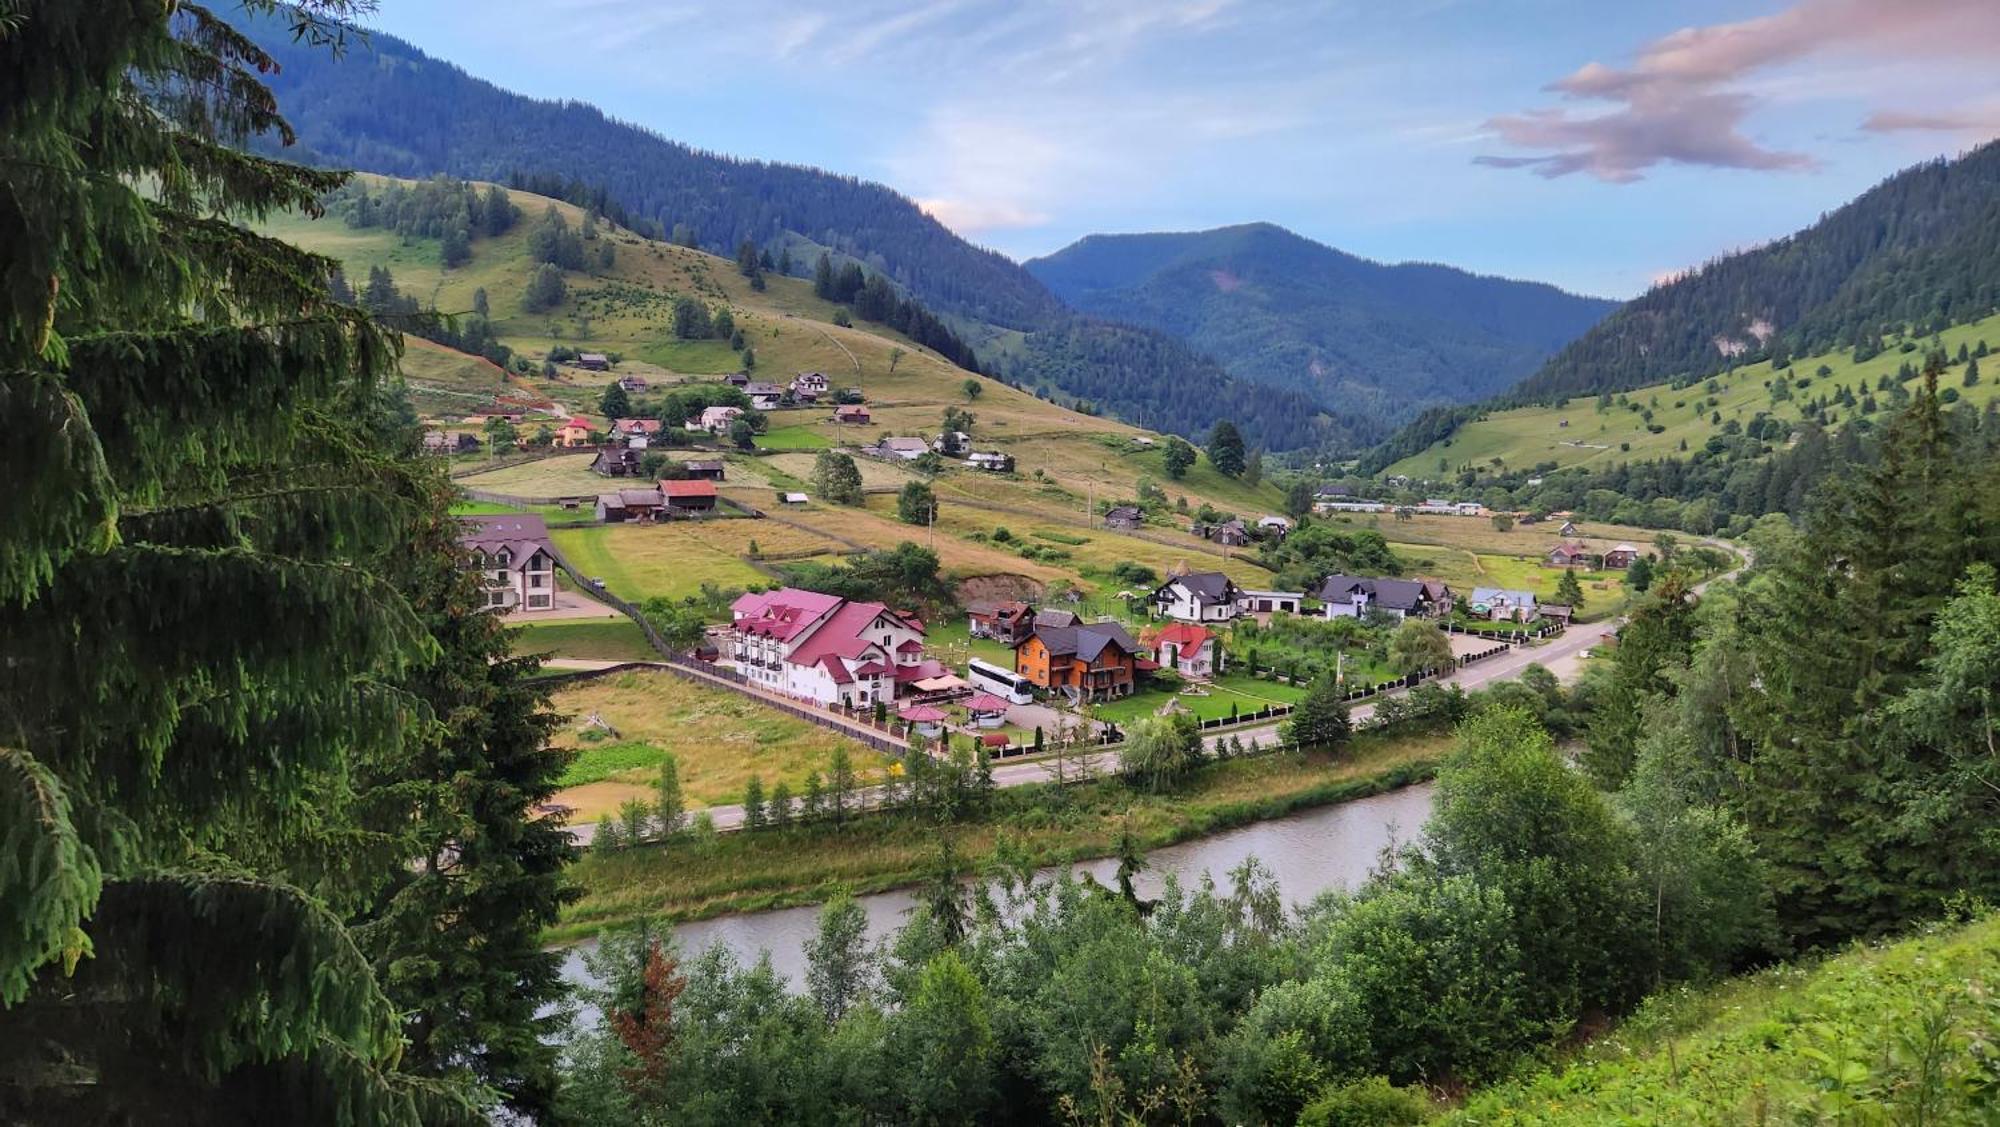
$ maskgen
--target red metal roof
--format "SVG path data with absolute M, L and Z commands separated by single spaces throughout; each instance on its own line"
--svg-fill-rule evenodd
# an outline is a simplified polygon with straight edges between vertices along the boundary
M 1155 638 L 1155 647 L 1171 644 L 1184 651 L 1197 651 L 1213 637 L 1210 631 L 1198 625 L 1182 623 L 1178 623 L 1161 631 Z
M 662 480 L 658 482 L 662 495 L 669 499 L 712 498 L 718 496 L 716 483 L 708 479 L 691 479 L 689 480 Z

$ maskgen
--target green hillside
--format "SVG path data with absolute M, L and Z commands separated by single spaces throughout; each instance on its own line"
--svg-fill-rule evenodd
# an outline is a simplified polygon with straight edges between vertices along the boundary
M 1835 430 L 1859 418 L 1884 417 L 1896 407 L 1895 393 L 1878 387 L 1885 376 L 1894 385 L 1901 368 L 1920 369 L 1925 351 L 1940 346 L 1953 361 L 1940 384 L 1960 400 L 1980 407 L 1994 398 L 2000 378 L 2000 358 L 1977 361 L 1981 370 L 1974 386 L 1963 386 L 1969 363 L 1956 360 L 1962 346 L 1971 356 L 1985 344 L 2000 346 L 2000 314 L 1925 337 L 1890 338 L 1882 354 L 1857 363 L 1850 350 L 1794 359 L 1784 373 L 1784 390 L 1779 393 L 1771 360 L 1747 365 L 1684 388 L 1659 384 L 1612 395 L 1608 406 L 1600 395 L 1577 396 L 1561 403 L 1496 411 L 1460 426 L 1453 435 L 1391 465 L 1386 472 L 1434 481 L 1468 467 L 1524 471 L 1540 466 L 1603 466 L 1621 462 L 1673 456 L 1696 450 L 1728 426 L 1747 427 L 1760 412 L 1785 422 L 1797 421 L 1808 407 L 1826 397 L 1828 427 Z M 1853 396 L 1854 406 L 1831 403 L 1844 387 Z M 1875 412 L 1864 410 L 1873 396 Z
M 1612 1034 L 1595 1041 L 1576 1064 L 1479 1094 L 1441 1122 L 1462 1125 L 1845 1123 L 1862 1124 L 1991 1123 L 2000 1068 L 1994 1037 L 2000 1026 L 2000 916 L 1880 947 L 1858 949 L 1814 967 L 1784 966 L 1704 991 L 1686 991 L 1658 997 Z

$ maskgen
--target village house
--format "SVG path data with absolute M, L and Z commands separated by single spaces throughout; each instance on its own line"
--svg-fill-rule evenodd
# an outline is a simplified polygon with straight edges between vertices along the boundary
M 1230 621 L 1239 613 L 1240 590 L 1225 574 L 1218 572 L 1201 572 L 1173 576 L 1154 592 L 1151 601 L 1158 614 L 1178 621 L 1198 623 Z
M 744 386 L 743 391 L 749 397 L 752 408 L 763 411 L 774 410 L 779 407 L 785 390 L 773 383 L 761 381 L 753 381 Z
M 596 500 L 594 510 L 596 518 L 600 523 L 619 523 L 631 521 L 649 522 L 657 518 L 665 503 L 664 495 L 656 489 L 623 489 L 599 495 Z
M 1001 473 L 1009 473 L 1014 471 L 1016 462 L 1012 455 L 998 452 L 973 452 L 966 457 L 965 464 L 969 467 L 986 472 Z
M 1522 623 L 1533 621 L 1539 613 L 1535 595 L 1525 591 L 1485 587 L 1478 587 L 1471 593 L 1470 606 L 1472 613 L 1496 621 L 1507 621 Z
M 423 436 L 423 448 L 426 453 L 444 456 L 475 452 L 479 449 L 480 443 L 478 437 L 465 433 L 449 433 L 438 431 L 426 431 Z
M 751 379 L 747 372 L 735 372 L 723 376 L 721 381 L 730 386 L 741 389 L 746 387 L 751 383 Z
M 1638 549 L 1629 543 L 1621 543 L 1604 554 L 1604 567 L 1612 569 L 1628 569 L 1638 557 L 1640 553 Z
M 715 509 L 718 497 L 715 481 L 703 479 L 663 480 L 658 482 L 659 491 L 664 499 L 664 516 L 694 516 L 708 514 Z
M 730 406 L 711 406 L 703 409 L 699 414 L 686 422 L 685 429 L 692 432 L 705 432 L 712 435 L 719 435 L 727 431 L 735 420 L 744 414 L 741 408 Z
M 589 420 L 579 416 L 570 418 L 560 426 L 556 432 L 554 443 L 563 447 L 574 447 L 588 445 L 593 428 Z
M 911 437 L 884 437 L 873 447 L 869 448 L 868 452 L 878 457 L 898 460 L 913 461 L 930 452 L 930 448 L 921 438 Z
M 769 592 L 745 594 L 732 603 L 730 654 L 738 670 L 752 683 L 786 695 L 823 704 L 859 708 L 895 701 L 899 686 L 945 673 L 942 664 L 925 658 L 923 623 L 876 603 L 851 601 L 830 595 L 788 587 Z
M 1226 547 L 1246 547 L 1253 541 L 1242 520 L 1233 518 L 1214 526 L 1208 532 L 1206 538 L 1213 542 Z
M 622 376 L 616 383 L 623 390 L 629 393 L 635 393 L 647 391 L 650 385 L 645 378 L 635 375 Z
M 968 606 L 969 632 L 972 637 L 992 639 L 1012 647 L 1021 644 L 1033 630 L 1035 610 L 1029 603 L 1018 601 L 976 602 Z
M 1327 619 L 1345 617 L 1362 618 L 1372 611 L 1387 614 L 1398 619 L 1409 617 L 1433 617 L 1448 611 L 1451 602 L 1449 588 L 1436 581 L 1339 575 L 1332 575 L 1322 582 L 1317 593 Z
M 971 444 L 971 436 L 962 431 L 953 430 L 939 433 L 932 443 L 932 450 L 946 457 L 958 458 L 969 452 Z
M 1305 597 L 1304 592 L 1290 592 L 1242 589 L 1238 591 L 1237 602 L 1239 612 L 1251 614 L 1280 613 L 1299 614 Z
M 1386 512 L 1390 508 L 1387 503 L 1373 500 L 1347 500 L 1343 501 L 1317 501 L 1314 505 L 1314 510 L 1321 513 L 1336 512 L 1356 512 L 1377 513 Z
M 805 400 L 813 400 L 830 392 L 830 382 L 827 376 L 817 371 L 798 372 L 789 385 L 795 397 Z
M 858 404 L 849 404 L 836 407 L 833 416 L 833 421 L 838 424 L 857 425 L 868 425 L 871 421 L 871 413 L 866 406 Z
M 1558 531 L 1558 535 L 1566 538 L 1571 537 L 1576 537 L 1579 533 L 1576 525 L 1573 521 L 1565 519 Z
M 1138 655 L 1138 644 L 1117 622 L 1081 623 L 1073 614 L 1038 615 L 1030 636 L 1014 649 L 1014 671 L 1042 689 L 1060 694 L 1073 702 L 1121 698 L 1133 692 L 1138 672 L 1157 667 L 1155 663 Z
M 1281 538 L 1289 534 L 1293 526 L 1292 521 L 1286 517 L 1275 515 L 1264 515 L 1258 519 L 1257 526 L 1260 533 Z
M 1575 541 L 1563 541 L 1550 550 L 1546 560 L 1547 566 L 1564 568 L 1581 567 L 1589 567 L 1593 561 L 1594 555 L 1583 543 Z
M 479 575 L 485 592 L 485 608 L 504 613 L 514 610 L 542 610 L 552 608 L 556 586 L 554 550 L 543 519 L 539 516 L 509 515 L 462 517 L 458 543 L 470 558 L 470 565 Z
M 690 459 L 681 464 L 690 479 L 718 481 L 725 480 L 725 463 L 720 459 Z
M 1201 626 L 1187 623 L 1177 623 L 1160 632 L 1153 640 L 1155 659 L 1163 669 L 1170 669 L 1188 678 L 1205 679 L 1224 672 L 1223 655 L 1219 641 L 1209 630 Z
M 605 354 L 595 353 L 582 353 L 574 361 L 574 366 L 585 370 L 596 371 L 604 371 L 609 369 L 611 365 L 609 358 Z
M 660 433 L 662 426 L 661 420 L 646 418 L 621 418 L 613 421 L 612 434 L 623 437 L 652 436 Z
M 589 468 L 594 473 L 608 477 L 632 477 L 641 474 L 641 454 L 639 450 L 626 447 L 607 447 L 599 451 Z
M 1416 513 L 1431 515 L 1477 516 L 1484 514 L 1483 506 L 1475 502 L 1456 502 L 1440 499 L 1428 499 L 1412 508 Z
M 1103 525 L 1108 528 L 1127 530 L 1136 530 L 1144 525 L 1144 513 L 1141 508 L 1134 506 L 1118 506 L 1109 509 L 1103 516 Z

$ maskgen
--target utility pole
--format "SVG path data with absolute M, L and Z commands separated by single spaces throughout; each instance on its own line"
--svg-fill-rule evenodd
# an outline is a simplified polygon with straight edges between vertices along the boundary
M 927 550 L 934 552 L 934 534 L 936 510 L 936 502 L 934 498 L 929 505 L 927 525 Z

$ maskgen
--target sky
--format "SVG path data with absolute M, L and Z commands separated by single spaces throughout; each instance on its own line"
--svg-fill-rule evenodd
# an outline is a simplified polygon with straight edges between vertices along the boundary
M 576 99 L 704 150 L 814 166 L 892 185 L 966 238 L 1024 260 L 1091 233 L 1185 230 L 1267 220 L 1348 252 L 1386 261 L 1427 260 L 1623 299 L 1702 261 L 1795 231 L 1905 166 L 2000 137 L 2000 0 L 962 0 L 479 0 L 384 0 L 368 22 L 506 88 L 536 97 Z

